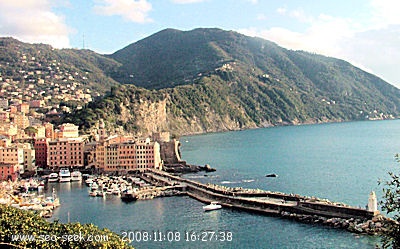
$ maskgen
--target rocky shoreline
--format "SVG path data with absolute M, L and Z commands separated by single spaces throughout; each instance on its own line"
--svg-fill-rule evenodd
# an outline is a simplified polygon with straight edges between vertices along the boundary
M 212 172 L 216 171 L 216 169 L 207 164 L 205 166 L 193 165 L 183 163 L 181 164 L 168 164 L 164 165 L 164 171 L 168 172 L 166 173 L 176 174 L 180 174 L 197 173 L 202 171 L 207 172 Z
M 293 220 L 303 223 L 310 224 L 318 224 L 327 226 L 335 228 L 345 229 L 350 232 L 358 234 L 378 235 L 386 232 L 390 223 L 394 221 L 381 215 L 377 215 L 369 220 L 365 219 L 353 218 L 348 219 L 340 218 L 329 218 L 316 215 L 296 214 L 297 213 L 282 212 L 281 217 L 286 219 Z

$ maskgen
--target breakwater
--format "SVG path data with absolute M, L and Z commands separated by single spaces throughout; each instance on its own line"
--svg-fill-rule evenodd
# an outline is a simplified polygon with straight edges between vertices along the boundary
M 142 177 L 153 184 L 161 186 L 170 186 L 170 188 L 176 188 L 193 198 L 205 203 L 213 201 L 217 201 L 224 207 L 236 209 L 244 211 L 280 217 L 305 223 L 326 225 L 337 228 L 342 228 L 352 232 L 358 233 L 377 234 L 385 231 L 387 225 L 390 220 L 379 214 L 378 210 L 374 212 L 366 209 L 351 206 L 341 203 L 337 203 L 314 197 L 308 197 L 295 194 L 289 194 L 260 190 L 237 188 L 231 188 L 223 186 L 211 184 L 205 184 L 194 181 L 169 174 L 162 171 L 152 170 L 148 170 L 142 173 Z

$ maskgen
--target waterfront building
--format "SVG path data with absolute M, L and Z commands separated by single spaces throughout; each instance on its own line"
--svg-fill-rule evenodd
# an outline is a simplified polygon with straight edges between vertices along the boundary
M 139 139 L 112 144 L 105 146 L 104 167 L 104 171 L 112 172 L 116 171 L 121 172 L 127 172 L 131 170 L 145 169 L 149 168 L 158 169 L 162 170 L 162 161 L 160 155 L 160 146 L 158 142 L 151 141 L 148 137 L 147 139 Z
M 24 171 L 32 171 L 36 169 L 36 165 L 35 164 L 36 160 L 35 151 L 34 147 L 29 143 L 24 143 L 20 144 L 17 144 L 17 148 L 18 147 L 23 149 L 24 161 L 23 163 Z
M 49 141 L 48 154 L 48 166 L 53 169 L 57 169 L 61 167 L 80 167 L 84 166 L 84 141 L 82 137 L 78 137 L 76 138 L 57 138 L 59 139 Z
M 36 161 L 36 165 L 39 167 L 43 168 L 47 168 L 48 164 L 48 152 L 49 142 L 48 144 L 49 139 L 45 138 L 40 138 L 42 139 L 36 139 L 34 143 L 34 148 Z
M 18 146 L 12 146 L 10 147 L 1 147 L 0 150 L 0 163 L 7 165 L 15 165 L 17 166 L 20 173 L 23 173 L 24 156 L 24 152 L 23 148 L 19 148 Z
M 18 177 L 20 172 L 18 164 L 14 164 L 0 163 L 0 180 L 4 181 L 9 180 L 15 181 Z

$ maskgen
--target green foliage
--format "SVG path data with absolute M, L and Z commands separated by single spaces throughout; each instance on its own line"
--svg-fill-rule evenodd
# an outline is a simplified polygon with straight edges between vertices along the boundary
M 100 229 L 92 224 L 88 224 L 72 223 L 64 224 L 57 222 L 49 222 L 30 211 L 25 211 L 4 205 L 0 205 L 0 246 L 8 246 L 8 248 L 40 248 L 45 249 L 68 248 L 86 248 L 90 249 L 99 248 L 112 248 L 119 249 L 132 247 L 128 245 L 116 234 L 107 229 Z M 33 235 L 36 239 L 21 239 L 13 241 L 13 235 Z
M 380 203 L 383 211 L 385 211 L 389 214 L 393 214 L 393 222 L 389 223 L 390 225 L 387 231 L 383 235 L 382 240 L 383 244 L 383 248 L 400 248 L 400 175 L 393 172 L 389 172 L 390 180 L 384 182 L 384 186 L 383 190 L 384 196 L 384 200 Z M 397 162 L 400 162 L 400 156 L 398 153 L 395 157 Z

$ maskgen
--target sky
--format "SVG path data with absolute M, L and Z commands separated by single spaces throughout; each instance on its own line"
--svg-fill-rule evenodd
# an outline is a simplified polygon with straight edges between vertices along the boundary
M 400 0 L 321 0 L 317 1 L 305 0 L 0 0 L 0 37 L 11 36 L 24 42 L 49 44 L 56 48 L 68 48 L 89 49 L 102 54 L 109 54 L 166 28 L 173 28 L 185 31 L 197 28 L 217 28 L 236 31 L 246 35 L 260 37 L 274 42 L 287 49 L 302 50 L 347 60 L 354 65 L 378 76 L 400 89 L 400 76 L 398 67 L 400 63 Z

